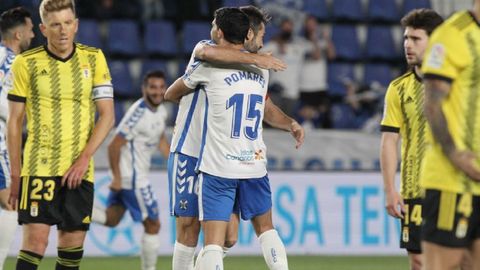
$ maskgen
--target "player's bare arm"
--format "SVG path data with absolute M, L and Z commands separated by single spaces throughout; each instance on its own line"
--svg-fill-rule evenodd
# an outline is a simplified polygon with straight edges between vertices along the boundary
M 120 161 L 121 147 L 127 143 L 127 140 L 123 137 L 117 133 L 108 146 L 108 156 L 109 164 L 112 174 L 112 181 L 110 185 L 110 189 L 116 191 L 121 191 L 121 179 L 120 164 L 119 166 Z
M 192 92 L 193 92 L 194 89 L 188 88 L 184 83 L 182 78 L 178 78 L 173 84 L 169 86 L 164 96 L 165 100 L 171 101 L 177 103 L 180 101 L 181 97 Z
M 395 177 L 397 169 L 398 159 L 398 145 L 400 137 L 398 133 L 390 132 L 382 132 L 380 156 L 381 168 L 383 178 L 385 195 L 385 207 L 389 215 L 398 218 L 403 218 L 404 206 L 403 199 L 396 189 L 395 184 Z
M 170 145 L 165 135 L 166 134 L 162 134 L 161 138 L 160 139 L 159 144 L 158 146 L 159 150 L 163 156 L 163 157 L 168 158 L 170 154 Z
M 296 121 L 287 115 L 279 108 L 273 102 L 269 97 L 266 101 L 264 111 L 264 121 L 270 125 L 275 128 L 284 130 L 290 132 L 296 141 L 296 146 L 297 150 L 304 142 L 305 133 L 303 127 Z
M 471 178 L 477 181 L 480 181 L 480 170 L 475 166 L 476 156 L 472 151 L 461 151 L 456 148 L 453 140 L 448 128 L 448 124 L 444 113 L 441 106 L 443 101 L 447 96 L 451 86 L 447 81 L 431 79 L 425 81 L 425 115 L 427 120 L 430 125 L 434 138 L 440 145 L 444 154 L 448 157 L 451 162 Z
M 114 118 L 113 99 L 101 99 L 96 101 L 97 112 L 99 116 L 88 142 L 81 154 L 65 174 L 62 178 L 62 186 L 66 183 L 69 189 L 77 188 L 81 183 L 83 177 L 88 168 L 89 162 L 93 155 L 104 140 L 113 126 L 115 120 Z
M 200 59 L 205 61 L 217 63 L 245 64 L 252 64 L 258 66 L 259 68 L 272 70 L 277 71 L 282 71 L 287 68 L 286 64 L 281 60 L 273 56 L 269 53 L 259 53 L 255 54 L 230 48 L 223 46 L 213 46 L 205 44 L 197 47 L 194 52 L 195 56 Z
M 9 203 L 15 211 L 17 208 L 19 190 L 21 171 L 21 156 L 22 134 L 23 122 L 25 114 L 25 103 L 19 102 L 9 101 L 9 116 L 7 122 L 7 145 L 10 162 L 11 174 L 11 185 L 10 190 Z

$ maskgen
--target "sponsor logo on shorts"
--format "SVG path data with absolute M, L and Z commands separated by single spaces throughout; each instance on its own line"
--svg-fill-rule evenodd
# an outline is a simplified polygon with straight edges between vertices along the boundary
M 38 208 L 38 202 L 34 202 L 36 201 L 32 202 L 31 201 L 30 211 L 30 215 L 33 217 L 37 217 L 39 213 Z
M 188 201 L 186 200 L 180 200 L 180 209 L 185 210 L 187 210 Z
M 402 231 L 402 241 L 405 242 L 409 242 L 409 231 L 408 227 L 404 227 Z
M 91 223 L 91 219 L 90 216 L 86 216 L 82 221 L 82 223 L 86 224 L 90 224 Z
M 461 218 L 458 223 L 457 225 L 456 232 L 455 234 L 457 238 L 463 238 L 466 236 L 468 228 L 468 222 L 467 218 Z

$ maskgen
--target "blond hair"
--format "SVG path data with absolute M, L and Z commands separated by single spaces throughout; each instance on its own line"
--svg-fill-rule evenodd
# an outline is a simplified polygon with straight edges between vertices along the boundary
M 75 15 L 75 5 L 74 0 L 43 0 L 40 5 L 39 10 L 40 16 L 43 23 L 45 18 L 48 13 L 53 12 L 60 11 L 66 9 L 71 9 Z

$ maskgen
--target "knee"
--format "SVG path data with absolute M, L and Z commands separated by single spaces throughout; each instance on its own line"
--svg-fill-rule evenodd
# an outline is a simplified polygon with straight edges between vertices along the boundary
M 195 218 L 187 218 L 181 217 L 183 218 L 177 218 L 177 241 L 184 245 L 189 246 L 196 246 L 198 241 L 198 237 L 200 232 L 200 222 Z
M 226 239 L 224 243 L 224 247 L 229 248 L 233 247 L 237 242 L 237 238 L 228 238 L 230 239 Z
M 48 244 L 48 238 L 43 236 L 35 235 L 29 237 L 25 244 L 23 249 L 31 251 L 37 254 L 42 255 L 44 254 Z
M 144 223 L 145 225 L 145 232 L 148 234 L 158 234 L 160 230 L 161 226 L 159 219 L 155 220 L 146 219 Z

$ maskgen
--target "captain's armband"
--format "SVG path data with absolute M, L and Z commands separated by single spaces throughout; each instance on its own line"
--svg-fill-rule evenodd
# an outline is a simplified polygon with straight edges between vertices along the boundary
M 102 85 L 94 86 L 93 91 L 92 99 L 95 101 L 100 99 L 104 99 L 108 98 L 109 99 L 113 99 L 113 86 L 110 84 L 106 84 Z

